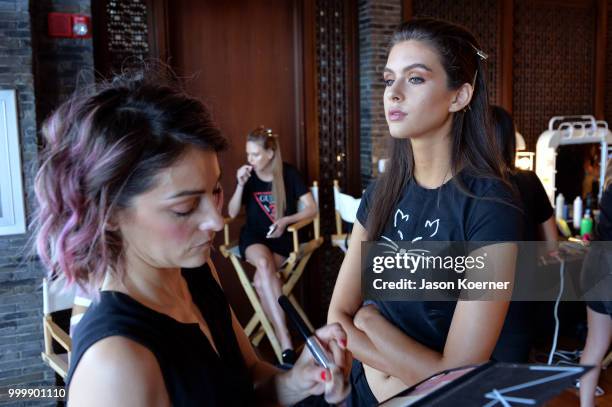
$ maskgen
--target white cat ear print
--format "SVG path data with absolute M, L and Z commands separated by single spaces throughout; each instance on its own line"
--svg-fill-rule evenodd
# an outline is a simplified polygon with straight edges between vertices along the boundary
M 408 222 L 410 214 L 404 214 L 402 210 L 398 208 L 394 217 L 394 227 L 398 228 L 397 227 L 398 214 L 401 218 L 404 222 Z
M 432 237 L 436 235 L 438 231 L 440 218 L 433 221 L 427 220 L 426 219 L 425 226 L 427 228 L 429 228 L 435 225 L 435 231 L 428 237 Z
M 394 217 L 394 227 L 397 228 L 398 216 L 399 215 L 400 217 L 404 222 L 408 222 L 410 215 L 408 214 L 404 214 L 402 210 L 398 208 Z M 400 240 L 404 240 L 404 237 L 402 231 L 398 230 L 396 230 L 399 236 Z
M 394 227 L 396 231 L 399 236 L 399 240 L 404 240 L 404 236 L 402 231 L 398 227 L 398 219 L 406 223 L 409 221 L 410 216 L 408 213 L 404 213 L 401 209 L 397 209 L 394 218 Z M 434 237 L 438 232 L 439 227 L 440 219 L 436 219 L 432 221 L 428 219 L 425 222 L 425 228 L 434 231 L 428 237 Z M 413 243 L 417 241 L 422 240 L 422 235 L 411 240 Z

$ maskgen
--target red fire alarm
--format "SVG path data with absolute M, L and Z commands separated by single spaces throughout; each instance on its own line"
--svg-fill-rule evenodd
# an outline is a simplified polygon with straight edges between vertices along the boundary
M 48 33 L 50 37 L 73 38 L 91 38 L 91 26 L 90 17 L 84 15 L 52 12 L 48 14 Z

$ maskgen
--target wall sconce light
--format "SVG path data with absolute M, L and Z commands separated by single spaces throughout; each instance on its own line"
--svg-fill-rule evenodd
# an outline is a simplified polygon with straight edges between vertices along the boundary
M 515 167 L 522 170 L 534 170 L 534 163 L 535 153 L 531 152 L 521 151 L 517 151 L 515 158 Z
M 91 38 L 92 33 L 90 17 L 85 15 L 52 12 L 48 14 L 48 34 L 51 37 L 66 38 Z

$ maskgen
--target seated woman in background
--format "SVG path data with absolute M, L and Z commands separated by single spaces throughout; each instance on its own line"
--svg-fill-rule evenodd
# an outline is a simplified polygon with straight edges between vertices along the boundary
M 292 370 L 282 372 L 268 363 L 259 360 L 227 302 L 209 255 L 215 233 L 223 227 L 223 192 L 219 183 L 220 171 L 217 155 L 228 144 L 201 103 L 160 78 L 139 76 L 117 78 L 93 93 L 76 95 L 59 107 L 45 123 L 43 160 L 36 179 L 36 193 L 39 205 L 37 239 L 37 249 L 51 276 L 64 275 L 69 283 L 89 288 L 94 301 L 80 321 L 73 336 L 73 349 L 67 381 L 69 406 L 252 405 L 262 403 L 293 404 L 312 394 L 324 394 L 331 403 L 345 398 L 347 390 L 342 370 L 349 362 L 344 346 L 346 335 L 338 324 L 318 329 L 317 334 L 333 356 L 334 364 L 328 371 L 316 365 L 308 351 L 303 352 Z
M 347 332 L 349 349 L 358 360 L 353 363 L 351 405 L 370 406 L 441 370 L 488 361 L 499 337 L 509 304 L 507 298 L 496 301 L 376 301 L 364 305 L 361 272 L 361 241 L 455 241 L 494 242 L 469 253 L 472 257 L 493 251 L 504 275 L 513 275 L 517 245 L 505 243 L 522 239 L 522 214 L 515 200 L 490 128 L 485 63 L 486 56 L 473 35 L 463 28 L 450 23 L 431 19 L 415 19 L 401 25 L 393 36 L 383 77 L 386 88 L 383 96 L 384 110 L 392 139 L 391 156 L 387 170 L 366 190 L 359 209 L 348 249 L 336 282 L 328 315 L 328 322 L 339 322 Z
M 295 362 L 296 357 L 288 330 L 284 313 L 277 300 L 282 293 L 282 283 L 277 271 L 293 249 L 292 236 L 285 230 L 289 225 L 315 216 L 318 210 L 312 195 L 304 183 L 301 176 L 294 167 L 282 161 L 279 139 L 271 130 L 259 127 L 247 135 L 246 150 L 248 164 L 238 168 L 236 189 L 228 205 L 229 216 L 233 218 L 237 216 L 243 204 L 246 210 L 246 223 L 241 230 L 239 245 L 241 256 L 255 267 L 254 286 L 261 300 L 263 309 L 273 326 L 281 346 L 283 363 L 291 365 Z M 299 200 L 305 207 L 300 211 L 296 210 Z

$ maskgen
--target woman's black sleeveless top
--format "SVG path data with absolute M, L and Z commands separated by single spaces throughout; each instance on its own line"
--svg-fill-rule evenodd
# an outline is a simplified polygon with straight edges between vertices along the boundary
M 188 284 L 193 300 L 207 323 L 219 354 L 215 351 L 197 323 L 189 324 L 179 322 L 172 318 L 149 308 L 122 293 L 114 291 L 102 291 L 100 301 L 92 305 L 75 329 L 70 367 L 66 382 L 68 386 L 79 361 L 88 348 L 100 340 L 110 336 L 121 336 L 133 340 L 149 349 L 157 359 L 171 403 L 175 406 L 219 406 L 250 405 L 254 403 L 253 385 L 232 327 L 231 312 L 226 297 L 214 278 L 208 265 L 194 269 L 183 269 L 182 274 Z

